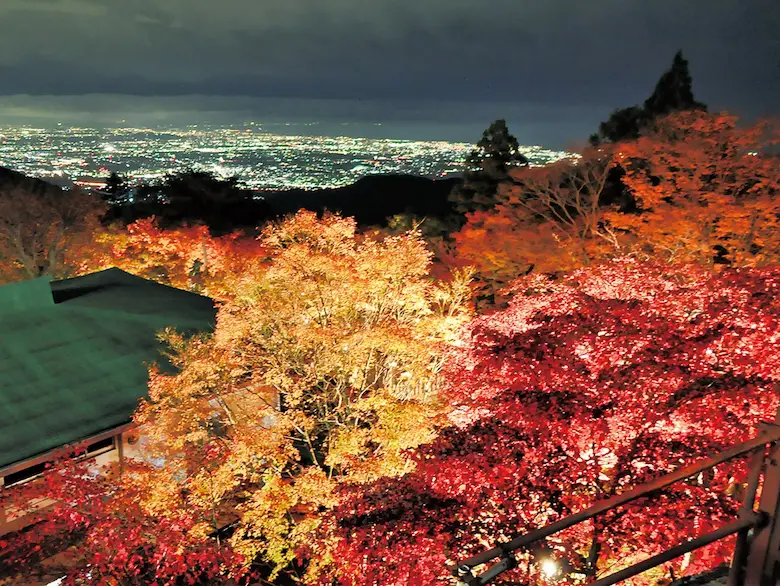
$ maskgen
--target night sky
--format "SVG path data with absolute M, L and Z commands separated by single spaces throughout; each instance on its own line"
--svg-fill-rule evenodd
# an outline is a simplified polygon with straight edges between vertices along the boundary
M 612 109 L 642 102 L 679 48 L 690 61 L 696 97 L 714 109 L 726 109 L 751 117 L 780 113 L 780 0 L 377 0 L 1 0 L 0 5 L 0 69 L 1 75 L 0 124 L 29 120 L 108 123 L 117 116 L 134 120 L 146 115 L 152 121 L 199 121 L 226 122 L 254 116 L 267 120 L 385 122 L 385 132 L 473 141 L 494 117 L 505 117 L 520 140 L 558 146 L 587 137 Z

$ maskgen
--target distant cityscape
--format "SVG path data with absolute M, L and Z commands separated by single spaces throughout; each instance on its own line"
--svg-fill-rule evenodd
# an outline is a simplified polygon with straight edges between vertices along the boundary
M 171 172 L 192 168 L 208 170 L 222 176 L 238 176 L 247 187 L 258 190 L 309 189 L 336 187 L 352 183 L 368 174 L 411 174 L 437 178 L 460 173 L 473 144 L 433 141 L 339 137 L 295 136 L 267 133 L 261 126 L 250 125 L 243 127 L 190 126 L 183 128 L 131 128 L 103 129 L 68 127 L 45 128 L 0 126 L 0 165 L 66 186 L 74 183 L 98 189 L 112 171 L 126 176 L 131 184 L 155 182 Z M 533 165 L 543 165 L 566 156 L 566 152 L 549 150 L 539 146 L 525 146 L 520 149 Z

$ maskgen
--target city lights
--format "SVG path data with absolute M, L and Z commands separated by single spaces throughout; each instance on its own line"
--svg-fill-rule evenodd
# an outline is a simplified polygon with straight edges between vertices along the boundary
M 314 136 L 286 136 L 262 132 L 259 128 L 207 127 L 139 129 L 133 128 L 105 130 L 61 126 L 54 129 L 24 127 L 0 127 L 0 164 L 30 175 L 65 183 L 69 180 L 81 182 L 107 176 L 110 170 L 128 176 L 131 183 L 156 181 L 168 173 L 193 167 L 206 169 L 224 176 L 236 175 L 249 187 L 255 189 L 314 189 L 344 186 L 370 174 L 403 174 L 443 177 L 460 172 L 473 144 L 449 142 Z M 541 165 L 564 157 L 567 153 L 531 146 L 520 148 L 532 164 Z

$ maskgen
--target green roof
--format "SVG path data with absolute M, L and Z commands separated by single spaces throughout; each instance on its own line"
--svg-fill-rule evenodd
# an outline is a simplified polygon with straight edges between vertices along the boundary
M 209 298 L 157 284 L 114 268 L 81 277 L 55 282 L 42 278 L 0 286 L 0 468 L 16 463 L 95 435 L 128 422 L 140 399 L 147 394 L 148 365 L 156 362 L 164 364 L 163 345 L 156 339 L 157 332 L 169 326 L 186 333 L 213 330 L 217 310 Z

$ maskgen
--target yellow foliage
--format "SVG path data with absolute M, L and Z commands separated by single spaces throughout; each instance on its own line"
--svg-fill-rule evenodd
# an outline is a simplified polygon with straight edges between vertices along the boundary
M 428 277 L 431 255 L 417 231 L 381 239 L 357 236 L 354 220 L 303 212 L 265 228 L 259 243 L 272 259 L 268 267 L 244 272 L 236 282 L 233 298 L 220 305 L 215 335 L 188 340 L 170 331 L 165 334 L 177 374 L 152 370 L 149 397 L 135 417 L 147 432 L 151 452 L 166 461 L 160 478 L 176 477 L 184 494 L 183 506 L 203 512 L 204 522 L 214 525 L 231 512 L 241 517 L 232 543 L 250 558 L 258 554 L 282 568 L 290 562 L 298 545 L 311 546 L 320 512 L 336 504 L 336 487 L 343 483 L 360 483 L 409 470 L 407 451 L 433 438 L 443 410 L 437 396 L 444 354 L 469 316 L 469 273 L 457 273 L 449 283 L 441 285 Z

